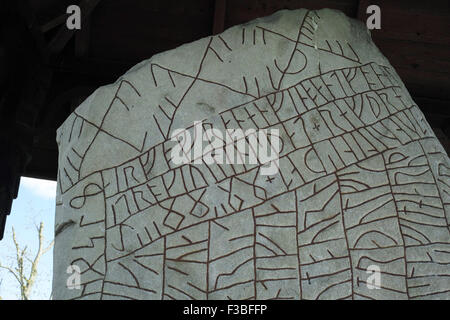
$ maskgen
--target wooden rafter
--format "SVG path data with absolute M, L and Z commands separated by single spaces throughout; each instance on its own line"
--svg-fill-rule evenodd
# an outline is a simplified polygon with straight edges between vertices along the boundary
M 60 53 L 75 34 L 77 30 L 68 30 L 65 24 L 60 27 L 58 32 L 54 38 L 51 41 L 48 46 L 48 50 L 52 55 L 56 55 Z M 81 20 L 83 25 L 89 18 L 91 14 L 96 7 L 100 2 L 102 0 L 81 0 L 79 5 L 82 13 Z
M 226 0 L 216 0 L 215 3 L 215 7 L 213 25 L 213 35 L 218 34 L 223 32 L 224 30 L 225 25 L 226 7 Z

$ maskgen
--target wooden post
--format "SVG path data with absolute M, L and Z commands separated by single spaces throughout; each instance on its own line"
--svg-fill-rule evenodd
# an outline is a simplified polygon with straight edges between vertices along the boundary
M 216 0 L 215 3 L 215 8 L 213 26 L 213 35 L 215 35 L 220 33 L 224 31 L 225 24 L 226 6 L 226 0 Z

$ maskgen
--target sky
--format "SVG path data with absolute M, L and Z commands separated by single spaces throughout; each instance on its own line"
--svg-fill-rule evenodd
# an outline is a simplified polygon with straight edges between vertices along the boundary
M 0 264 L 10 267 L 16 266 L 15 261 L 16 250 L 12 238 L 12 228 L 15 229 L 17 240 L 21 248 L 27 246 L 27 250 L 30 258 L 34 259 L 38 246 L 38 235 L 37 228 L 42 220 L 44 223 L 44 244 L 45 248 L 53 239 L 54 233 L 55 199 L 56 195 L 56 182 L 44 180 L 22 177 L 21 179 L 18 197 L 13 202 L 11 213 L 7 219 L 4 237 L 0 244 Z M 48 300 L 51 296 L 51 291 L 53 260 L 53 250 L 50 250 L 42 257 L 38 267 L 38 275 L 29 299 Z M 20 291 L 17 280 L 6 270 L 0 269 L 0 297 L 5 300 L 11 300 L 20 299 Z

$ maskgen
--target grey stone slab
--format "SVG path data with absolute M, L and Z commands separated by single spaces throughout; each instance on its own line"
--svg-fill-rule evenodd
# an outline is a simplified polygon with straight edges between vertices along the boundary
M 113 84 L 99 88 L 71 114 L 58 131 L 59 161 L 53 292 L 54 299 L 419 299 L 450 299 L 450 164 L 448 156 L 392 66 L 374 44 L 365 26 L 337 11 L 326 9 L 316 11 L 303 10 L 285 10 L 157 55 L 135 66 Z M 262 163 L 224 164 L 189 163 L 177 165 L 170 159 L 175 143 L 170 137 L 175 129 L 192 127 L 195 121 L 202 121 L 204 129 L 278 129 L 282 143 L 277 174 L 261 175 Z M 68 289 L 68 266 L 77 266 L 81 272 L 79 289 Z M 370 288 L 372 276 L 367 270 L 380 270 L 379 289 Z

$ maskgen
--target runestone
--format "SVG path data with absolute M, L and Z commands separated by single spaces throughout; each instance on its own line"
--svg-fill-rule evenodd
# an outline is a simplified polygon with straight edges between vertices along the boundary
M 292 10 L 285 10 L 160 54 L 138 64 L 112 84 L 99 88 L 72 113 L 58 130 L 59 162 L 55 233 L 53 299 L 450 299 L 450 162 L 448 156 L 392 66 L 375 45 L 365 25 L 335 10 Z M 201 121 L 203 129 L 277 129 L 281 143 L 277 174 L 261 175 L 262 163 L 189 163 L 175 164 L 171 161 L 172 131 L 181 128 L 191 128 L 196 121 Z M 78 285 L 69 270 L 79 270 Z

